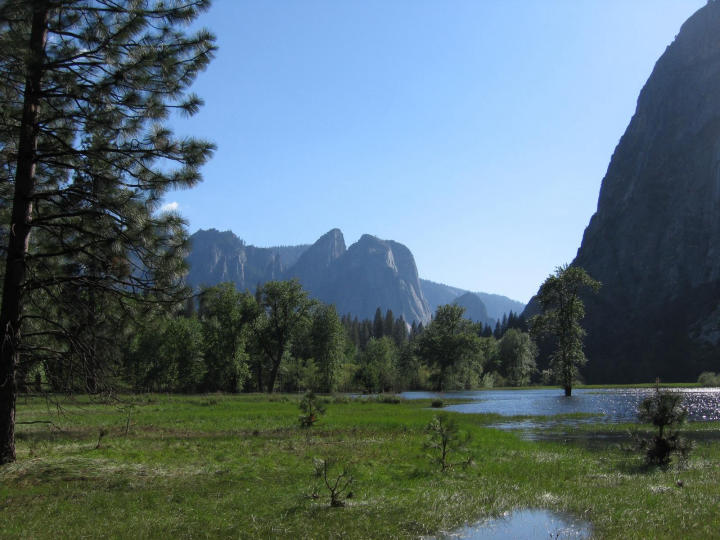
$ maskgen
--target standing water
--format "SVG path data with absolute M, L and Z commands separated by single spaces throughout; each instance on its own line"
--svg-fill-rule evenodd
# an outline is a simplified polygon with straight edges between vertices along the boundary
M 529 539 L 586 539 L 591 537 L 591 525 L 568 514 L 552 512 L 545 510 L 529 509 L 515 511 L 502 517 L 467 526 L 447 534 L 443 537 L 448 539 L 479 540 Z
M 565 397 L 560 389 L 484 390 L 440 393 L 424 392 L 405 392 L 401 395 L 408 399 L 436 398 L 463 399 L 469 403 L 447 406 L 447 410 L 468 413 L 492 413 L 508 416 L 527 416 L 538 415 L 547 416 L 580 413 L 601 414 L 593 421 L 621 423 L 637 421 L 637 406 L 645 398 L 653 394 L 655 390 L 651 388 L 611 388 L 607 389 L 575 389 L 571 397 Z M 682 393 L 684 397 L 684 405 L 688 410 L 688 421 L 720 421 L 720 388 L 691 388 L 689 389 L 671 389 L 671 391 Z

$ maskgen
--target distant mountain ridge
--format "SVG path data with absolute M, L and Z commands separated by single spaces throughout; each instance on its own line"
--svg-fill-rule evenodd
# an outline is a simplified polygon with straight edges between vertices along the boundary
M 186 281 L 190 286 L 214 285 L 221 282 L 233 282 L 239 290 L 254 290 L 258 285 L 270 280 L 297 278 L 311 296 L 324 302 L 334 304 L 340 314 L 351 314 L 360 318 L 372 318 L 378 306 L 383 310 L 391 309 L 396 317 L 403 316 L 408 323 L 415 321 L 427 324 L 431 317 L 431 311 L 422 293 L 414 257 L 406 247 L 396 242 L 383 240 L 370 235 L 363 235 L 358 242 L 346 248 L 342 232 L 338 229 L 331 230 L 310 246 L 291 246 L 263 248 L 248 245 L 229 231 L 222 232 L 212 229 L 198 231 L 191 236 L 192 248 L 187 260 L 190 268 Z
M 517 314 L 522 313 L 525 308 L 525 304 L 502 295 L 482 292 L 470 291 L 458 288 L 424 279 L 421 279 L 421 284 L 426 298 L 434 311 L 439 305 L 452 303 L 461 297 L 467 294 L 473 294 L 480 298 L 486 308 L 488 317 L 494 321 L 502 319 L 503 315 L 507 314 L 512 311 Z
M 335 305 L 339 313 L 365 318 L 372 318 L 377 308 L 392 310 L 395 316 L 402 316 L 409 323 L 415 321 L 427 324 L 438 305 L 456 302 L 465 307 L 467 318 L 486 324 L 494 324 L 494 320 L 502 317 L 504 307 L 515 312 L 522 311 L 523 304 L 498 295 L 475 293 L 420 279 L 413 255 L 406 246 L 391 240 L 383 240 L 371 235 L 364 235 L 355 243 L 347 248 L 340 229 L 332 229 L 311 245 L 258 247 L 247 244 L 230 231 L 199 230 L 191 236 L 192 248 L 187 258 L 190 269 L 186 280 L 189 285 L 196 287 L 230 281 L 240 290 L 254 290 L 258 285 L 270 280 L 297 278 L 312 297 Z M 487 308 L 483 295 L 489 299 L 492 311 Z

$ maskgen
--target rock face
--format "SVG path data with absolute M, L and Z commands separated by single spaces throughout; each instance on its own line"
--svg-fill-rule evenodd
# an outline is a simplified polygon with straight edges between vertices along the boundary
M 506 313 L 523 311 L 523 304 L 500 295 L 471 292 L 419 278 L 413 255 L 407 247 L 397 242 L 386 240 L 364 234 L 359 241 L 347 248 L 341 231 L 334 228 L 311 245 L 285 246 L 262 248 L 248 245 L 229 231 L 222 232 L 212 229 L 198 231 L 191 236 L 192 250 L 187 259 L 190 269 L 186 282 L 194 287 L 232 281 L 239 290 L 254 291 L 257 285 L 272 280 L 297 278 L 312 296 L 324 302 L 335 304 L 339 313 L 372 319 L 378 306 L 383 312 L 390 308 L 396 317 L 402 315 L 408 324 L 414 321 L 428 323 L 437 306 L 456 302 L 466 308 L 466 316 L 474 321 L 492 325 Z
M 352 313 L 361 318 L 372 318 L 378 305 L 384 310 L 391 309 L 396 317 L 401 315 L 409 323 L 415 321 L 428 324 L 431 314 L 429 306 L 423 295 L 413 255 L 407 247 L 394 241 L 381 240 L 371 235 L 364 235 L 354 244 L 330 267 L 328 285 L 325 293 L 319 297 L 322 301 L 335 303 L 339 313 Z
M 335 280 L 332 269 L 336 261 L 346 253 L 346 247 L 343 235 L 339 229 L 333 229 L 324 235 L 301 254 L 296 263 L 285 272 L 284 279 L 297 278 L 311 295 L 322 300 L 333 297 Z
M 214 229 L 200 230 L 191 236 L 192 249 L 187 259 L 190 269 L 187 279 L 188 284 L 194 287 L 205 285 L 213 285 L 223 282 L 233 282 L 239 290 L 254 289 L 258 283 L 280 278 L 284 269 L 279 252 L 272 248 L 259 248 L 247 245 L 230 231 L 221 232 Z
M 574 264 L 584 268 L 604 285 L 596 298 L 586 298 L 586 351 L 590 361 L 584 371 L 589 382 L 653 381 L 657 375 L 665 380 L 695 380 L 701 370 L 718 370 L 720 302 L 720 2 L 712 1 L 691 17 L 657 63 L 638 100 L 636 112 L 615 151 L 600 190 L 597 211 L 587 227 Z
M 402 315 L 408 323 L 415 321 L 428 324 L 431 314 L 429 306 L 423 295 L 413 255 L 405 245 L 365 235 L 347 250 L 341 230 L 332 229 L 310 247 L 259 248 L 247 245 L 230 232 L 220 232 L 215 230 L 199 231 L 192 236 L 192 251 L 188 259 L 190 270 L 187 281 L 190 286 L 211 285 L 230 280 L 241 290 L 247 289 L 254 290 L 257 285 L 270 280 L 297 278 L 312 296 L 327 303 L 335 304 L 339 313 L 346 313 L 363 318 L 372 318 L 378 306 L 383 310 L 391 309 L 396 317 Z

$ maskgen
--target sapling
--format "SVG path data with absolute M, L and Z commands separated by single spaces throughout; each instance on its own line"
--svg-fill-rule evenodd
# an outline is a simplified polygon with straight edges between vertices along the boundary
M 440 414 L 434 416 L 425 429 L 428 436 L 424 446 L 426 450 L 430 450 L 429 456 L 432 461 L 438 464 L 443 472 L 457 465 L 469 465 L 472 461 L 472 457 L 469 453 L 464 460 L 456 462 L 450 462 L 450 454 L 460 454 L 467 451 L 467 445 L 470 439 L 469 433 L 459 430 L 456 421 L 451 417 L 445 414 Z
M 641 402 L 638 409 L 638 417 L 641 422 L 651 423 L 657 427 L 658 431 L 656 435 L 648 439 L 641 440 L 640 447 L 645 453 L 647 464 L 667 468 L 671 462 L 672 454 L 679 454 L 682 458 L 686 457 L 690 450 L 690 444 L 680 436 L 677 430 L 672 430 L 673 427 L 683 424 L 687 415 L 687 410 L 682 406 L 683 396 L 679 393 L 661 391 L 658 382 L 655 389 L 655 393 Z
M 307 392 L 304 396 L 299 405 L 300 410 L 304 413 L 299 416 L 299 422 L 301 427 L 312 427 L 314 424 L 325 411 L 325 410 L 321 402 L 313 392 Z
M 330 459 L 324 459 L 314 458 L 314 477 L 320 480 L 329 493 L 331 507 L 345 507 L 345 499 L 352 497 L 351 487 L 354 481 L 353 477 L 349 474 L 347 467 L 343 467 L 341 472 L 334 474 L 332 471 L 334 464 Z M 314 498 L 318 497 L 317 493 L 313 493 Z

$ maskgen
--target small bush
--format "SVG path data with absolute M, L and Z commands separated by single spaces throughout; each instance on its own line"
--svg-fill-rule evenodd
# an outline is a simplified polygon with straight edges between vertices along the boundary
M 651 423 L 658 428 L 658 434 L 650 438 L 641 440 L 639 445 L 641 450 L 645 453 L 646 464 L 666 468 L 670 465 L 673 453 L 679 455 L 682 459 L 686 458 L 691 448 L 690 444 L 675 431 L 669 431 L 672 427 L 682 425 L 686 419 L 687 411 L 682 405 L 683 398 L 681 394 L 667 391 L 661 391 L 658 385 L 653 396 L 644 399 L 639 405 L 638 416 L 641 422 Z
M 433 462 L 438 464 L 443 472 L 457 465 L 468 465 L 472 463 L 472 455 L 468 454 L 463 460 L 456 462 L 450 462 L 451 454 L 461 454 L 467 452 L 467 445 L 470 440 L 469 433 L 459 430 L 455 419 L 445 414 L 435 415 L 425 429 L 428 436 L 427 440 L 424 446 L 429 452 L 428 456 Z
M 442 408 L 444 407 L 444 403 L 443 400 L 439 399 L 436 399 L 431 402 L 431 407 L 436 408 Z
M 698 379 L 698 383 L 703 386 L 708 387 L 716 387 L 720 386 L 720 373 L 710 372 L 704 372 L 699 375 Z
M 347 467 L 343 467 L 342 471 L 336 474 L 332 472 L 335 464 L 329 459 L 324 459 L 314 458 L 314 477 L 316 480 L 316 485 L 312 495 L 313 498 L 318 498 L 317 489 L 317 481 L 322 482 L 320 487 L 324 487 L 328 491 L 330 507 L 345 507 L 345 499 L 353 497 L 351 489 L 354 480 L 348 471 Z
M 313 392 L 307 392 L 298 406 L 303 413 L 299 417 L 300 426 L 304 428 L 313 426 L 314 424 L 325 411 L 325 409 L 322 403 Z

